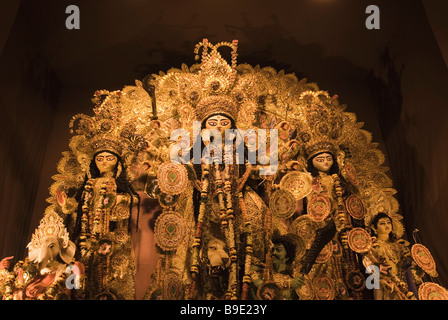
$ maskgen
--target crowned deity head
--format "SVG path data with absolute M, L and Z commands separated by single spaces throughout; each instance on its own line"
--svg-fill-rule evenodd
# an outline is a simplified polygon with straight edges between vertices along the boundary
M 75 253 L 75 244 L 69 240 L 69 235 L 61 217 L 57 213 L 50 211 L 42 218 L 38 227 L 32 236 L 31 241 L 27 246 L 28 250 L 28 256 L 31 261 L 38 264 L 39 270 L 42 272 L 51 261 L 58 261 L 66 264 L 70 263 Z
M 308 168 L 307 169 L 311 174 L 311 175 L 315 177 L 319 175 L 319 173 L 323 173 L 329 175 L 334 174 L 339 172 L 339 168 L 338 164 L 331 151 L 324 150 L 309 158 L 307 164 Z

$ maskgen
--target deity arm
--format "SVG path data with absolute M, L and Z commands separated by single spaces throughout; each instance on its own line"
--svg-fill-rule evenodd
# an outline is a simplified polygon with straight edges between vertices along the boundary
M 0 270 L 8 269 L 10 266 L 10 261 L 13 257 L 14 256 L 11 256 L 3 258 L 0 262 Z
M 133 194 L 117 194 L 116 199 L 116 205 L 122 204 L 125 205 L 130 205 L 131 201 L 131 197 L 133 206 L 136 206 L 138 204 L 139 198 L 139 197 Z
M 71 212 L 75 211 L 78 205 L 78 203 L 74 197 L 68 197 L 66 193 L 63 191 L 57 188 L 56 192 L 56 196 L 58 204 L 60 205 L 63 213 L 66 214 L 70 214 Z

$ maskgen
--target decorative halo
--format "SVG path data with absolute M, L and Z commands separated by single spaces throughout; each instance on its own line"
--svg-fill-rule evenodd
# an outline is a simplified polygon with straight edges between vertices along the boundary
M 160 166 L 157 174 L 158 182 L 161 191 L 167 194 L 176 195 L 181 193 L 186 190 L 188 181 L 188 171 L 183 165 L 178 163 L 166 162 Z
M 364 219 L 364 218 L 366 214 L 366 209 L 360 197 L 356 195 L 350 195 L 346 200 L 346 207 L 349 214 L 355 219 L 360 220 Z
M 312 180 L 311 175 L 303 172 L 293 171 L 286 174 L 281 180 L 279 184 L 280 188 L 288 190 L 297 198 L 295 199 L 301 199 L 307 196 L 312 190 L 312 186 L 311 182 Z
M 284 189 L 277 189 L 271 194 L 269 203 L 271 211 L 273 215 L 279 218 L 286 219 L 290 217 L 295 213 L 297 204 L 296 203 L 296 199 L 292 193 L 288 190 Z
M 299 288 L 298 288 L 295 290 L 297 294 L 301 300 L 313 300 L 314 298 L 314 294 L 312 285 L 311 281 L 307 278 L 304 278 L 304 284 Z
M 329 243 L 328 242 L 320 252 L 316 259 L 316 263 L 322 264 L 328 262 L 331 257 L 333 253 L 333 244 L 331 240 Z
M 430 252 L 424 245 L 418 244 L 414 244 L 411 249 L 411 253 L 414 260 L 417 264 L 420 267 L 427 273 L 431 276 L 433 277 L 437 277 L 438 275 L 436 269 L 436 264 Z
M 307 212 L 312 221 L 319 222 L 324 221 L 324 220 L 331 212 L 331 202 L 327 196 L 322 194 L 317 194 L 319 195 L 314 195 L 311 199 L 308 204 L 308 212 Z
M 182 277 L 180 273 L 175 269 L 171 268 L 164 274 L 162 282 L 163 284 L 163 299 L 168 300 L 179 300 L 183 298 L 183 294 L 184 292 L 183 288 Z
M 359 253 L 363 253 L 368 252 L 371 248 L 372 244 L 372 240 L 370 235 L 369 234 L 365 229 L 361 228 L 354 228 L 348 232 L 348 244 L 349 246 L 354 252 Z
M 184 219 L 179 213 L 172 211 L 168 211 L 161 214 L 157 219 L 155 225 L 154 232 L 156 240 L 157 245 L 162 249 L 166 251 L 171 251 L 176 249 L 181 244 L 184 239 L 185 231 L 185 224 Z
M 435 283 L 429 282 L 424 282 L 418 289 L 418 294 L 419 300 L 448 300 L 448 290 L 441 286 Z
M 314 290 L 316 300 L 334 300 L 335 296 L 335 287 L 332 279 L 327 276 L 323 276 L 315 278 L 314 278 L 312 283 L 313 287 L 313 292 Z

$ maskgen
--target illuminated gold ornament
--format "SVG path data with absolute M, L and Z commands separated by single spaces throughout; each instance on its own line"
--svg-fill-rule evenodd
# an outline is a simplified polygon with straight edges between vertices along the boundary
M 175 205 L 180 197 L 177 195 L 168 194 L 162 192 L 159 196 L 159 204 L 164 208 L 169 208 Z
M 367 231 L 363 228 L 354 228 L 349 231 L 348 236 L 348 243 L 350 248 L 354 251 L 358 253 L 363 253 L 367 252 L 371 249 L 372 245 L 372 241 L 371 237 Z
M 162 296 L 164 300 L 182 300 L 184 297 L 184 289 L 182 279 L 182 274 L 178 270 L 174 268 L 169 268 L 163 275 L 162 281 L 163 285 Z
M 183 165 L 177 163 L 167 162 L 160 166 L 159 170 L 157 174 L 158 184 L 162 192 L 171 195 L 176 195 L 182 193 L 187 188 L 188 178 L 188 173 L 186 169 Z
M 448 300 L 448 290 L 441 286 L 435 283 L 431 282 L 426 282 L 422 284 L 421 284 L 418 289 L 418 294 L 419 300 Z
M 304 146 L 304 152 L 307 159 L 311 158 L 319 153 L 326 152 L 336 155 L 339 149 L 339 139 L 342 133 L 342 111 L 344 107 L 337 104 L 335 98 L 329 96 L 327 92 L 323 91 L 306 91 L 300 94 L 299 100 L 304 109 L 304 116 L 301 122 L 302 127 L 299 134 L 299 138 Z
M 311 219 L 308 215 L 302 215 L 294 220 L 290 228 L 291 233 L 296 234 L 304 241 L 307 248 L 309 248 L 315 236 L 315 232 L 319 227 L 317 223 L 312 220 Z
M 154 231 L 155 236 L 157 245 L 163 250 L 168 251 L 172 251 L 177 249 L 181 243 L 185 240 L 184 236 L 186 231 L 184 218 L 178 213 L 173 211 L 166 211 L 159 216 L 156 221 Z
M 281 180 L 279 186 L 283 189 L 288 190 L 293 193 L 297 200 L 301 199 L 305 197 L 312 192 L 312 178 L 310 174 L 302 172 L 296 171 L 291 171 L 284 176 Z
M 359 181 L 357 177 L 357 173 L 355 167 L 350 163 L 346 162 L 344 166 L 341 171 L 341 173 L 345 179 L 351 183 L 356 186 L 359 184 Z
M 312 283 L 314 295 L 316 300 L 334 300 L 335 296 L 335 288 L 333 280 L 329 277 L 325 275 L 322 275 L 317 277 L 313 279 Z
M 295 213 L 297 205 L 296 200 L 294 196 L 290 191 L 283 189 L 277 189 L 271 194 L 269 203 L 271 211 L 273 215 L 279 218 L 286 219 L 290 217 Z
M 424 245 L 420 244 L 414 244 L 411 249 L 411 253 L 414 260 L 417 264 L 419 266 L 427 273 L 432 277 L 437 277 L 438 275 L 436 269 L 436 264 L 430 252 Z
M 363 203 L 361 198 L 359 196 L 355 195 L 351 195 L 345 200 L 346 204 L 347 212 L 355 219 L 360 220 L 364 219 L 366 212 L 366 210 Z
M 362 273 L 358 270 L 352 270 L 347 273 L 346 278 L 346 282 L 349 288 L 354 291 L 358 292 L 362 291 L 365 287 L 365 278 Z
M 282 298 L 282 291 L 279 285 L 274 281 L 265 281 L 260 286 L 257 291 L 257 298 L 261 300 L 281 300 Z
M 311 220 L 318 222 L 324 221 L 327 216 L 331 213 L 331 202 L 327 195 L 321 194 L 314 194 L 309 201 L 307 213 Z

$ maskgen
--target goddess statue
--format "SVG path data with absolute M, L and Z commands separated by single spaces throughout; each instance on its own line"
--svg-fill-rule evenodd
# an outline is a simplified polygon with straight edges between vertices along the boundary
M 446 289 L 422 280 L 419 269 L 435 276 L 434 267 L 425 248 L 414 245 L 409 256 L 404 240 L 383 235 L 382 225 L 372 219 L 381 211 L 394 221 L 394 232 L 400 239 L 403 235 L 402 218 L 391 180 L 386 173 L 385 158 L 370 134 L 338 98 L 320 90 L 316 84 L 272 68 L 237 64 L 238 40 L 213 45 L 205 38 L 194 50 L 199 63 L 154 74 L 114 92 L 102 90 L 94 94 L 94 116 L 75 115 L 70 124 L 74 136 L 58 165 L 50 191 L 49 205 L 43 219 L 51 218 L 50 212 L 63 220 L 70 240 L 77 246 L 72 258 L 86 270 L 80 290 L 69 297 L 79 299 L 299 299 L 303 300 L 366 299 L 373 297 L 366 285 L 365 271 L 375 264 L 390 267 L 374 297 L 406 299 L 414 297 L 446 297 Z M 0 286 L 3 297 L 11 297 L 10 280 L 6 258 L 0 265 L 4 266 Z M 407 262 L 413 267 L 414 290 L 402 291 Z M 221 48 L 230 48 L 230 63 L 221 54 Z M 401 290 L 392 297 L 388 291 L 392 286 Z M 373 238 L 369 231 L 371 226 L 378 232 Z M 53 264 L 47 261 L 47 267 L 51 272 Z M 52 293 L 41 297 L 48 298 L 56 296 Z
M 371 223 L 371 229 L 375 235 L 371 250 L 364 256 L 363 263 L 367 266 L 376 266 L 380 272 L 380 284 L 379 288 L 373 290 L 375 300 L 411 300 L 416 299 L 412 288 L 416 285 L 412 282 L 413 278 L 408 275 L 413 275 L 417 283 L 422 283 L 421 279 L 425 273 L 415 264 L 412 264 L 412 260 L 409 242 L 403 239 L 398 238 L 393 229 L 393 220 L 385 213 L 379 212 L 373 219 Z M 411 273 L 411 267 L 414 269 Z

